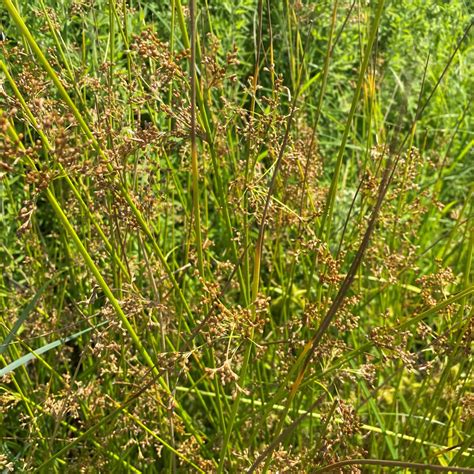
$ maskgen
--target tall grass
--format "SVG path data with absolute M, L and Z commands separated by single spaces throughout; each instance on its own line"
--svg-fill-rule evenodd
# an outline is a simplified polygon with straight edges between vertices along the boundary
M 472 221 L 472 103 L 474 50 L 469 10 L 464 2 L 317 2 L 246 0 L 167 2 L 1 0 L 0 23 L 5 35 L 0 45 L 1 204 L 0 355 L 0 464 L 5 472 L 361 472 L 472 472 L 472 263 L 474 236 Z

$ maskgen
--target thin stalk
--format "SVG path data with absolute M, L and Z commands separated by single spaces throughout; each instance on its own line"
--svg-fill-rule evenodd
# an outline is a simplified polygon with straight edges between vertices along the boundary
M 199 169 L 196 136 L 196 44 L 196 0 L 189 0 L 190 28 L 190 43 L 191 47 L 190 64 L 191 105 L 191 154 L 192 176 L 193 208 L 193 212 L 195 231 L 196 245 L 196 249 L 198 260 L 198 266 L 201 278 L 205 278 L 204 270 L 201 229 L 199 176 Z
M 352 459 L 341 461 L 313 470 L 312 473 L 327 472 L 336 471 L 340 468 L 346 466 L 380 466 L 392 468 L 401 468 L 435 472 L 458 472 L 467 474 L 468 473 L 474 473 L 474 469 L 464 468 L 459 468 L 451 466 L 443 466 L 431 464 L 417 463 L 401 461 L 397 461 L 377 459 Z

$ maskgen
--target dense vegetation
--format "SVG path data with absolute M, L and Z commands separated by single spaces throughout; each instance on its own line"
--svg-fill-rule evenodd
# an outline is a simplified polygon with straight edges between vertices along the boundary
M 6 472 L 418 472 L 423 469 L 466 473 L 473 467 L 472 268 L 474 229 L 472 225 L 474 49 L 468 1 L 202 0 L 155 2 L 143 0 L 1 0 L 0 87 L 0 234 L 0 467 Z

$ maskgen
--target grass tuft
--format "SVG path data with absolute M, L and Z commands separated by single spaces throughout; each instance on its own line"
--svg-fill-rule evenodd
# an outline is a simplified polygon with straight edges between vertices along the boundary
M 0 225 L 0 467 L 3 472 L 380 472 L 474 472 L 472 375 L 473 143 L 472 97 L 474 53 L 471 16 L 465 2 L 405 1 L 398 2 L 229 0 L 188 2 L 0 0 L 0 203 L 2 211 Z

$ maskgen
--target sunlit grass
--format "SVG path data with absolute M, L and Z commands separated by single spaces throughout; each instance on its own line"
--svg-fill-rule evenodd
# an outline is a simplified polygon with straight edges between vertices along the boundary
M 17 472 L 321 472 L 331 469 L 415 472 L 420 469 L 465 472 L 472 466 L 472 258 L 474 238 L 472 223 L 472 103 L 474 50 L 468 9 L 463 2 L 314 2 L 227 1 L 156 4 L 151 2 L 2 1 L 0 118 L 2 155 L 0 159 L 1 232 L 0 329 L 0 467 Z

